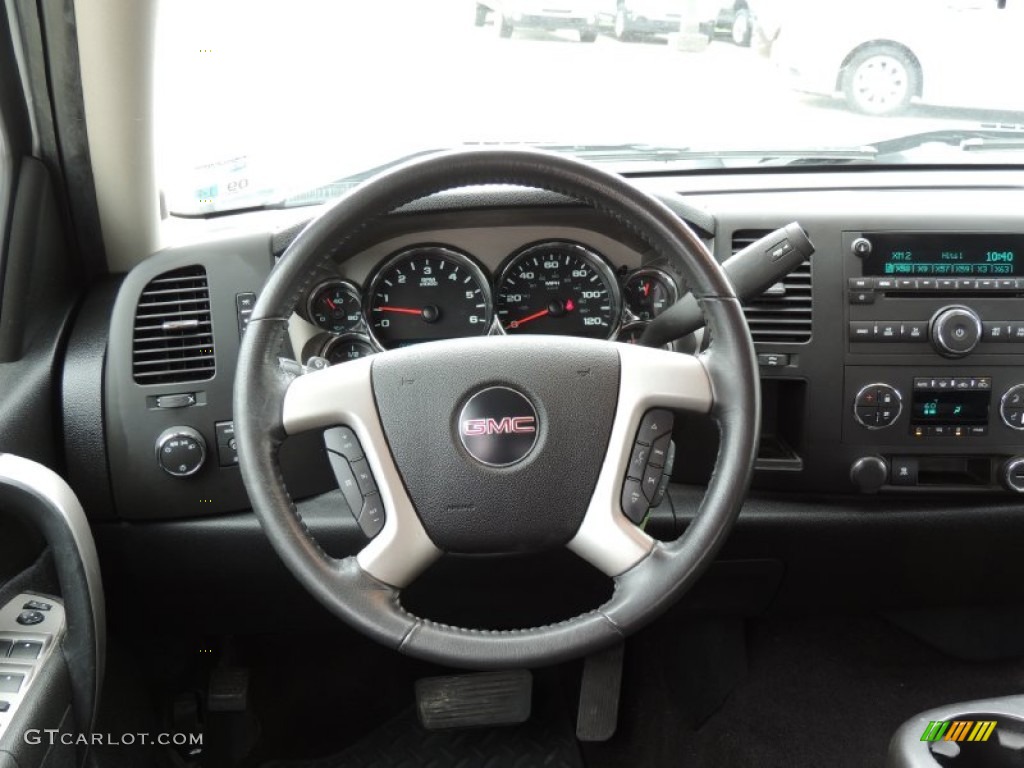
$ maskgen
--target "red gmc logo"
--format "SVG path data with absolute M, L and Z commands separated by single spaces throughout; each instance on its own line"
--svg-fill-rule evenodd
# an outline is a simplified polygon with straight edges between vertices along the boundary
M 477 418 L 464 420 L 461 426 L 463 435 L 467 437 L 502 434 L 527 434 L 536 432 L 535 417 L 530 416 L 511 417 L 507 416 L 498 420 L 491 418 Z

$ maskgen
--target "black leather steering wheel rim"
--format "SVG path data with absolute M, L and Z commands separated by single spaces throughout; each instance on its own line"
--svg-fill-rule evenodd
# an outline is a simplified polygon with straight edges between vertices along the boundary
M 254 509 L 276 552 L 301 583 L 327 608 L 359 630 L 390 647 L 437 663 L 481 669 L 550 664 L 591 653 L 615 642 L 652 620 L 689 588 L 719 550 L 739 511 L 752 473 L 759 433 L 760 403 L 755 354 L 742 309 L 724 273 L 703 244 L 672 211 L 619 177 L 570 158 L 533 151 L 496 149 L 442 153 L 401 165 L 368 181 L 323 212 L 297 237 L 263 288 L 240 348 L 234 394 L 234 418 L 241 474 Z M 288 319 L 309 287 L 317 266 L 339 257 L 350 238 L 375 220 L 415 200 L 454 188 L 490 184 L 507 184 L 544 189 L 581 200 L 629 227 L 659 254 L 676 262 L 704 311 L 714 342 L 700 360 L 710 385 L 710 413 L 720 428 L 720 442 L 715 471 L 698 514 L 681 538 L 667 543 L 654 543 L 643 558 L 615 577 L 615 590 L 609 601 L 595 610 L 553 625 L 508 631 L 487 631 L 452 627 L 408 614 L 399 603 L 400 590 L 367 573 L 355 557 L 329 558 L 306 529 L 286 489 L 276 454 L 287 433 L 283 405 L 296 376 L 281 367 L 277 356 L 287 335 Z

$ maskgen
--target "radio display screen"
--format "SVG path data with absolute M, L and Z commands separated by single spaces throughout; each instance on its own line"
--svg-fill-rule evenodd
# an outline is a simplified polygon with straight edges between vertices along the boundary
M 871 253 L 863 257 L 863 276 L 942 277 L 988 277 L 993 278 L 1024 277 L 1024 236 L 1009 234 L 873 233 L 864 235 L 872 245 Z
M 988 419 L 990 394 L 985 392 L 957 391 L 923 391 L 914 393 L 912 403 L 911 423 L 917 425 L 934 424 L 957 425 L 984 424 Z

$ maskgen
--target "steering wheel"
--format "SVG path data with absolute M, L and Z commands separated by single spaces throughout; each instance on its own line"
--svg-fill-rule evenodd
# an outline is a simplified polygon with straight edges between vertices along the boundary
M 611 645 L 655 618 L 685 592 L 711 561 L 732 526 L 748 487 L 758 443 L 760 399 L 754 350 L 742 309 L 727 278 L 705 246 L 671 210 L 618 177 L 571 158 L 529 150 L 473 150 L 437 154 L 401 165 L 362 184 L 312 221 L 289 247 L 260 294 L 241 346 L 234 389 L 234 418 L 241 475 L 254 509 L 274 549 L 301 583 L 330 611 L 381 643 L 413 656 L 451 666 L 479 669 L 545 665 L 585 655 Z M 322 264 L 347 258 L 346 243 L 370 223 L 412 201 L 452 188 L 506 183 L 558 192 L 586 203 L 630 228 L 660 255 L 675 262 L 701 304 L 714 341 L 699 357 L 625 344 L 554 336 L 489 336 L 442 341 L 402 348 L 302 375 L 282 366 L 278 357 L 292 314 Z M 400 591 L 443 553 L 523 553 L 565 546 L 615 580 L 612 598 L 594 610 L 555 624 L 507 631 L 478 630 L 444 625 L 408 613 L 400 603 Z M 356 555 L 337 560 L 324 553 L 302 522 L 281 475 L 276 453 L 286 436 L 340 425 L 350 427 L 375 481 L 385 517 L 382 530 Z M 649 429 L 666 410 L 710 414 L 719 426 L 720 444 L 714 472 L 696 518 L 677 541 L 657 542 L 626 517 L 620 503 L 638 429 Z

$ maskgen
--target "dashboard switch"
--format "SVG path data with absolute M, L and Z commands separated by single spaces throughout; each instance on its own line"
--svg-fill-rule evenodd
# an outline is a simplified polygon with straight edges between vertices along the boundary
M 156 457 L 161 468 L 170 475 L 176 477 L 185 477 L 195 474 L 203 465 L 206 455 L 206 443 L 201 434 L 193 428 L 181 426 L 168 428 L 158 436 L 156 443 Z
M 14 694 L 19 692 L 24 681 L 24 675 L 20 674 L 8 673 L 10 674 L 0 674 L 0 693 L 7 693 Z
M 45 614 L 39 611 L 27 610 L 29 611 L 22 611 L 16 618 L 17 623 L 24 626 L 33 626 L 42 623 L 45 619 Z
M 41 642 L 33 641 L 21 641 L 14 644 L 9 653 L 9 657 L 13 660 L 35 660 L 40 656 L 43 646 Z
M 898 486 L 912 486 L 917 485 L 918 479 L 918 459 L 915 457 L 893 457 L 891 461 L 891 468 L 890 472 L 892 484 Z

